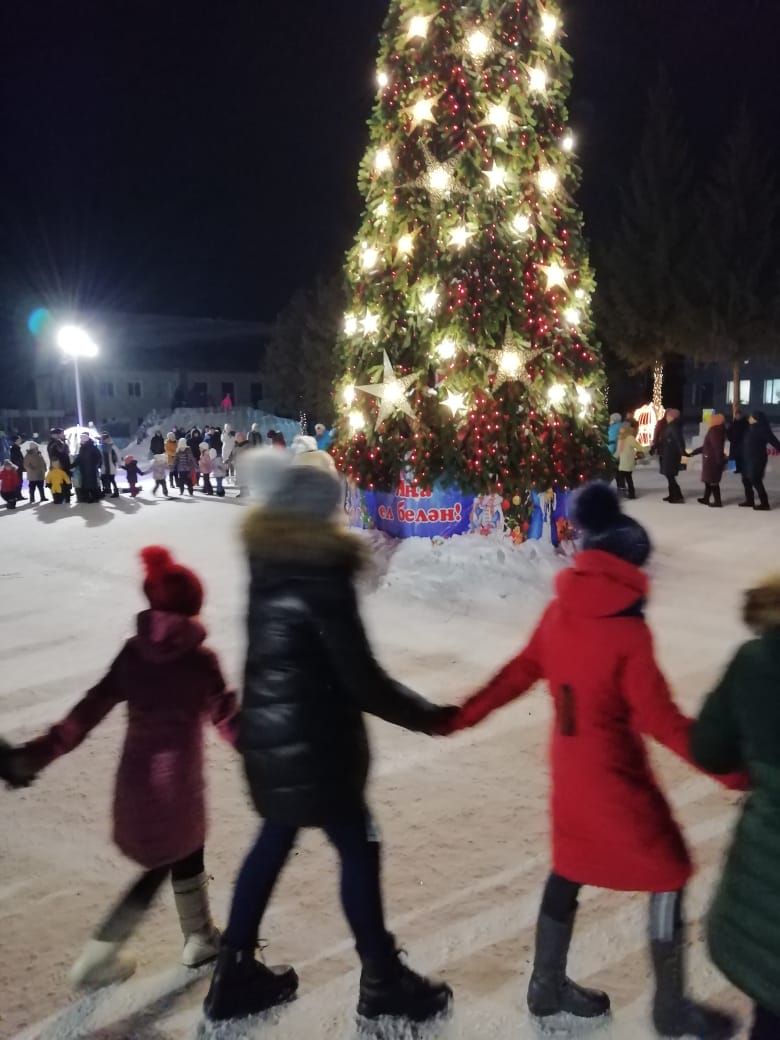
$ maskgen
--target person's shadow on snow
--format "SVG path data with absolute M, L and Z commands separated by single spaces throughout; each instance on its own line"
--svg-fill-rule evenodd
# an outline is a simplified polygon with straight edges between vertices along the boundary
M 102 502 L 92 504 L 78 503 L 73 505 L 46 503 L 36 512 L 35 517 L 37 521 L 48 525 L 71 519 L 82 520 L 85 526 L 90 528 L 103 526 L 114 520 L 113 512 L 105 509 Z

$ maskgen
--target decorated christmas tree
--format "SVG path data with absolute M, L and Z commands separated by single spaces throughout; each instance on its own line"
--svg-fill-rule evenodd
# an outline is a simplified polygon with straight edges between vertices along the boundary
M 339 345 L 343 374 L 337 386 L 339 416 L 334 454 L 340 469 L 365 490 L 393 490 L 401 480 L 425 488 L 443 484 L 479 494 L 499 494 L 517 523 L 529 507 L 532 492 L 566 491 L 605 471 L 603 369 L 592 338 L 591 299 L 594 283 L 583 241 L 581 216 L 573 197 L 578 184 L 575 140 L 566 122 L 572 64 L 562 45 L 564 26 L 558 7 L 538 0 L 391 0 L 382 38 L 377 77 L 378 97 L 370 123 L 370 146 L 359 175 L 365 208 L 361 229 L 346 261 L 351 300 Z

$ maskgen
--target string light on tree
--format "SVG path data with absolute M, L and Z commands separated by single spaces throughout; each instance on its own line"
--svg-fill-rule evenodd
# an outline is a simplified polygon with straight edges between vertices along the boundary
M 437 103 L 438 98 L 420 98 L 415 103 L 408 111 L 411 117 L 411 126 L 413 130 L 424 123 L 437 123 L 433 113 L 433 109 Z
M 349 414 L 349 423 L 350 429 L 354 435 L 355 434 L 363 430 L 367 424 L 363 413 L 356 409 L 354 409 Z
M 353 405 L 356 399 L 356 387 L 352 384 L 347 384 L 342 391 L 342 399 L 345 405 L 349 408 Z
M 529 234 L 532 227 L 532 222 L 530 218 L 526 213 L 518 212 L 513 218 L 511 222 L 512 229 L 518 236 L 523 237 Z
M 358 389 L 379 399 L 380 406 L 376 424 L 380 425 L 395 412 L 400 412 L 414 419 L 414 414 L 406 396 L 408 390 L 417 380 L 418 376 L 414 374 L 398 377 L 395 373 L 386 351 L 383 354 L 383 379 L 381 383 L 362 386 Z
M 495 127 L 501 133 L 506 133 L 513 123 L 517 122 L 516 118 L 511 112 L 509 108 L 505 102 L 497 102 L 491 104 L 488 108 L 486 117 L 482 125 L 487 125 Z
M 443 361 L 452 361 L 456 356 L 458 347 L 456 341 L 449 337 L 447 337 L 440 342 L 436 348 L 436 353 L 439 359 Z
M 387 200 L 383 200 L 376 208 L 376 215 L 381 219 L 385 219 L 389 216 L 390 210 L 389 204 Z
M 466 46 L 467 52 L 477 65 L 481 65 L 492 52 L 494 45 L 493 41 L 489 35 L 482 29 L 474 29 L 467 35 L 466 42 Z
M 426 313 L 430 315 L 434 314 L 438 308 L 439 302 L 439 291 L 435 288 L 431 288 L 423 293 L 420 299 L 422 310 Z
M 361 323 L 363 333 L 367 336 L 372 337 L 378 334 L 380 326 L 380 317 L 376 312 L 367 311 Z
M 588 388 L 581 386 L 577 386 L 576 390 L 580 411 L 581 417 L 586 417 L 593 404 L 593 394 Z
M 399 257 L 405 258 L 411 255 L 414 250 L 414 235 L 410 233 L 406 233 L 399 238 L 396 246 Z
M 344 319 L 344 330 L 346 335 L 351 337 L 357 334 L 359 327 L 359 321 L 357 317 L 354 313 L 346 313 Z
M 378 263 L 380 256 L 379 249 L 364 243 L 362 247 L 361 256 L 361 265 L 363 270 L 367 273 L 374 271 Z
M 574 136 L 571 132 L 567 132 L 561 140 L 560 144 L 563 151 L 567 153 L 573 153 L 576 143 Z
M 389 86 L 390 78 L 387 72 L 383 70 L 379 70 L 377 74 L 377 82 L 378 86 L 381 90 L 385 90 Z
M 582 318 L 580 310 L 577 308 L 572 306 L 565 309 L 563 316 L 567 324 L 573 327 L 579 326 L 581 322 Z

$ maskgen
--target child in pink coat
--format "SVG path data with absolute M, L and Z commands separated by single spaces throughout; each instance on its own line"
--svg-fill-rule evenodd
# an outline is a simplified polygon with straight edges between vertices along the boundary
M 204 645 L 207 633 L 198 618 L 203 602 L 203 586 L 195 573 L 176 563 L 165 548 L 149 546 L 140 553 L 147 573 L 144 588 L 151 608 L 138 616 L 137 634 L 126 642 L 103 679 L 48 733 L 17 749 L 0 748 L 0 775 L 15 787 L 27 786 L 42 769 L 76 748 L 118 703 L 127 704 L 128 725 L 116 782 L 114 806 L 114 838 L 121 851 L 145 871 L 100 926 L 72 969 L 73 985 L 97 987 L 127 978 L 134 970 L 134 964 L 118 954 L 169 875 L 185 943 L 181 962 L 192 968 L 217 957 L 219 937 L 210 915 L 204 859 L 206 827 L 203 740 L 204 723 L 211 721 L 225 740 L 235 743 L 236 696 L 227 689 L 216 655 Z

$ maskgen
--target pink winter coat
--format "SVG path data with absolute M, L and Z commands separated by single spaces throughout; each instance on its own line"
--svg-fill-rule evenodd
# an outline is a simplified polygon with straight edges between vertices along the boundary
M 203 727 L 210 720 L 228 742 L 235 743 L 234 719 L 237 708 L 236 696 L 226 688 L 216 655 L 203 645 L 207 634 L 199 621 L 183 616 L 147 610 L 138 617 L 138 634 L 126 643 L 106 675 L 63 720 L 47 733 L 25 747 L 33 766 L 39 770 L 78 746 L 98 723 L 120 702 L 127 703 L 128 725 L 116 783 L 114 806 L 114 840 L 123 853 L 148 870 L 181 860 L 204 845 L 206 832 L 205 791 L 203 760 Z

